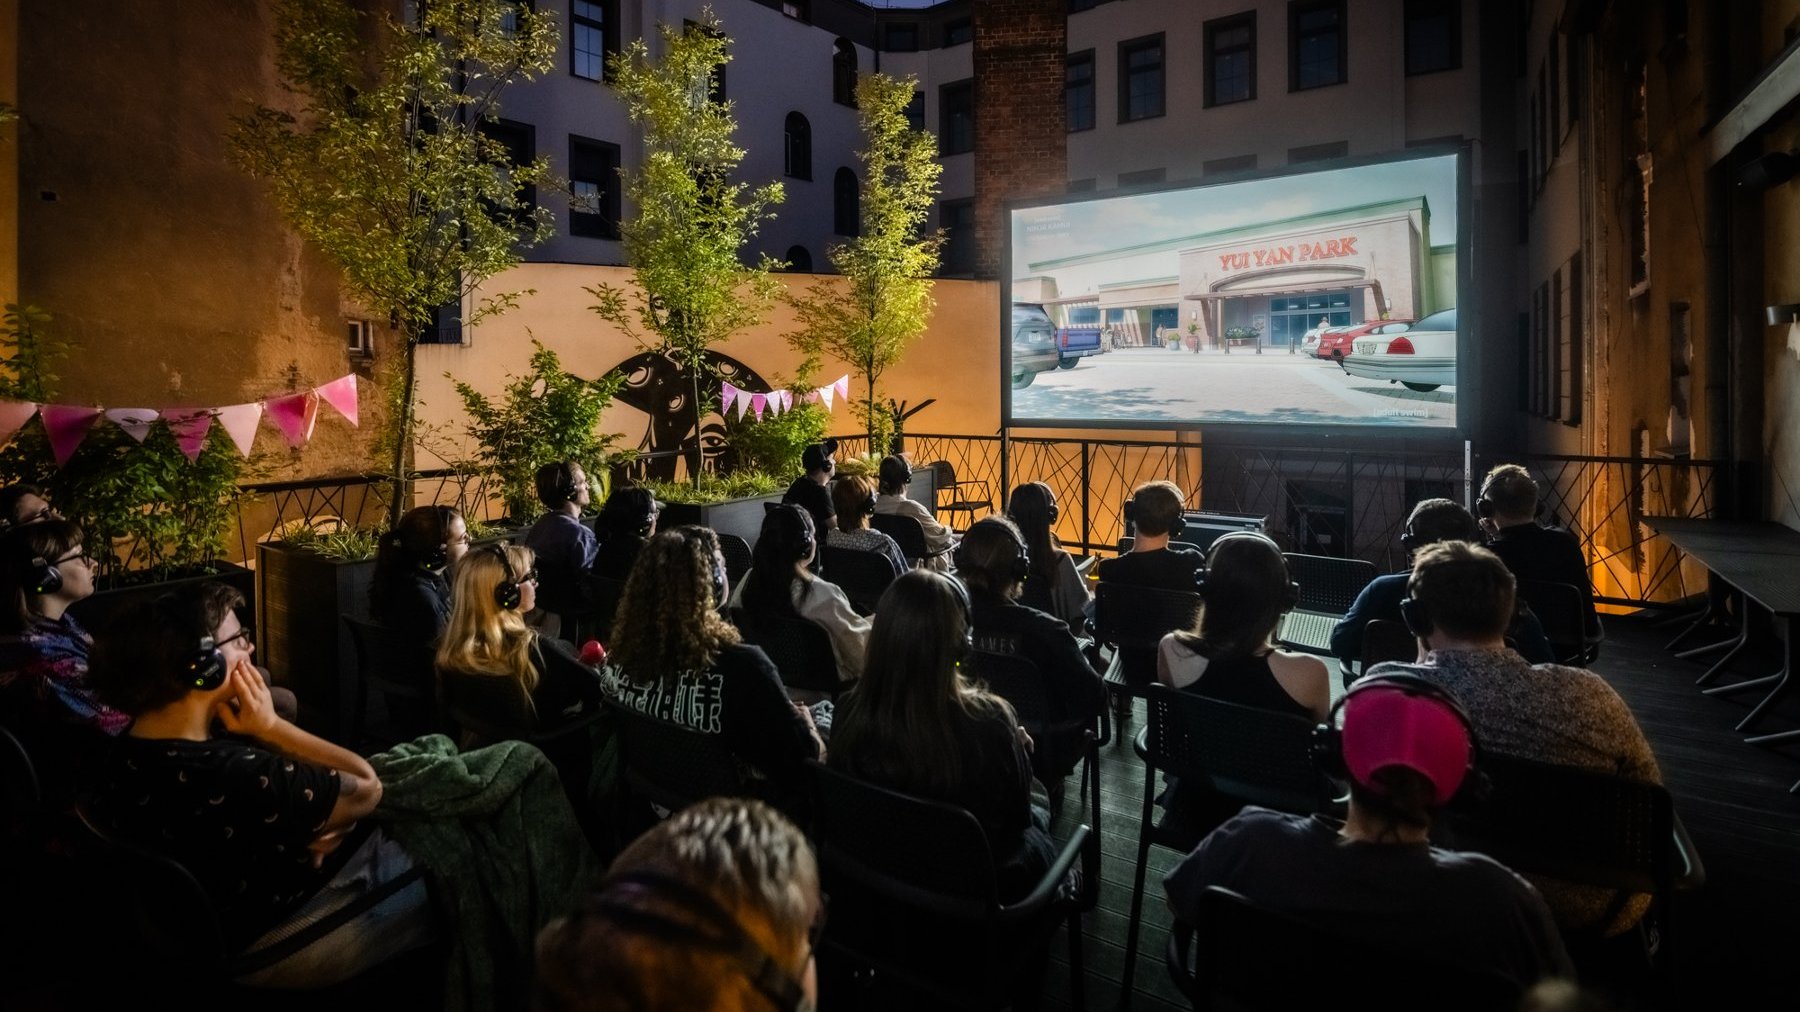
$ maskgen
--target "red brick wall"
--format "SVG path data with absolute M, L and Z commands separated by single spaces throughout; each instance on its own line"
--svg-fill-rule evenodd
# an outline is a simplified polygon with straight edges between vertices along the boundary
M 1066 189 L 1064 70 L 1066 51 L 1066 0 L 982 0 L 975 4 L 974 66 L 976 135 L 974 152 L 976 277 L 998 278 L 1006 239 L 1001 211 L 1007 200 L 1061 193 Z

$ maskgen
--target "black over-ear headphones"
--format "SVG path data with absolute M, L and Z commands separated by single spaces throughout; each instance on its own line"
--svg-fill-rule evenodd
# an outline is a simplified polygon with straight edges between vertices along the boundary
M 793 504 L 782 504 L 775 508 L 771 513 L 788 517 L 783 523 L 789 524 L 794 528 L 800 559 L 810 560 L 815 556 L 817 548 L 816 541 L 816 530 L 804 508 Z M 723 602 L 722 595 L 719 601 Z
M 559 461 L 555 463 L 556 489 L 559 497 L 564 501 L 573 501 L 576 497 L 572 465 L 567 461 Z
M 1288 573 L 1286 557 L 1272 538 L 1261 532 L 1244 530 L 1228 532 L 1215 540 L 1208 550 L 1206 564 L 1195 572 L 1195 589 L 1204 598 L 1208 592 L 1208 579 L 1220 546 L 1235 539 L 1254 539 L 1267 545 L 1281 560 L 1283 574 Z M 1281 593 L 1283 612 L 1298 605 L 1301 589 L 1298 583 L 1289 579 L 1284 582 Z
M 1395 673 L 1362 678 L 1353 683 L 1331 708 L 1325 721 L 1315 727 L 1309 742 L 1309 754 L 1316 768 L 1326 775 L 1340 782 L 1348 782 L 1352 779 L 1343 756 L 1343 738 L 1338 718 L 1354 694 L 1380 688 L 1397 689 L 1409 695 L 1425 697 L 1440 703 L 1458 719 L 1469 743 L 1469 759 L 1457 791 L 1448 798 L 1440 799 L 1440 805 L 1456 798 L 1471 798 L 1478 801 L 1487 795 L 1489 786 L 1480 769 L 1480 747 L 1472 719 L 1459 701 L 1444 688 L 1417 675 L 1406 673 Z
M 873 516 L 877 511 L 877 496 L 872 490 L 863 500 L 861 506 L 861 510 L 864 515 Z
M 619 925 L 671 945 L 704 948 L 731 957 L 750 984 L 780 1012 L 797 1012 L 807 1007 L 803 985 L 771 956 L 714 897 L 687 883 L 667 875 L 646 871 L 622 873 L 607 880 L 581 906 L 585 914 L 608 917 Z M 700 924 L 645 907 L 666 904 L 698 919 Z M 631 903 L 630 896 L 650 897 L 651 903 Z
M 63 587 L 63 580 L 59 565 L 42 555 L 32 554 L 24 564 L 22 582 L 30 593 L 37 595 L 46 595 L 58 592 Z
M 960 579 L 944 576 L 939 577 L 947 581 L 952 587 L 960 608 L 964 623 L 963 635 L 957 647 L 956 661 L 960 666 L 974 651 L 974 623 L 972 602 L 967 589 Z
M 1408 525 L 1400 534 L 1399 542 L 1405 551 L 1415 552 L 1424 545 L 1419 538 Z
M 451 507 L 438 505 L 431 508 L 437 530 L 426 547 L 412 549 L 418 569 L 435 572 L 449 566 L 449 552 L 450 522 L 456 513 Z M 404 551 L 408 549 L 405 537 L 396 530 L 388 535 L 388 543 L 393 547 Z
M 179 660 L 180 669 L 189 686 L 200 691 L 213 691 L 224 684 L 228 674 L 228 666 L 223 653 L 218 647 L 210 629 L 199 630 L 197 646 Z M 157 596 L 155 606 L 164 616 L 166 620 L 181 628 L 191 630 L 203 623 L 204 619 L 193 605 L 170 593 Z
M 1409 595 L 1399 601 L 1399 610 L 1401 618 L 1409 632 L 1416 638 L 1422 640 L 1428 637 L 1434 631 L 1434 625 L 1425 602 Z
M 516 574 L 513 572 L 505 545 L 500 542 L 486 546 L 501 562 L 503 577 L 493 588 L 493 598 L 496 605 L 503 610 L 513 610 L 518 608 L 522 600 L 522 593 Z
M 1015 548 L 1014 556 L 1009 561 L 1006 568 L 1007 586 L 1027 580 L 1031 572 L 1031 561 L 1028 545 L 1013 525 L 995 521 L 993 526 L 998 526 L 1007 531 L 1009 539 Z M 957 544 L 953 555 L 958 570 L 977 568 L 967 554 L 967 535 L 965 531 L 964 539 Z M 988 524 L 989 520 L 982 520 L 979 524 Z

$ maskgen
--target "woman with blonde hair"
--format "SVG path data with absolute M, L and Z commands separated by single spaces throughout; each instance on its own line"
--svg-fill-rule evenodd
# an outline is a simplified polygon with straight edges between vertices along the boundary
M 684 525 L 655 535 L 641 551 L 615 614 L 607 666 L 602 673 L 607 691 L 626 707 L 709 734 L 721 735 L 737 757 L 785 794 L 798 789 L 804 763 L 824 752 L 809 712 L 791 701 L 775 667 L 759 647 L 742 643 L 738 631 L 719 613 L 729 594 L 724 561 L 713 530 L 695 525 Z

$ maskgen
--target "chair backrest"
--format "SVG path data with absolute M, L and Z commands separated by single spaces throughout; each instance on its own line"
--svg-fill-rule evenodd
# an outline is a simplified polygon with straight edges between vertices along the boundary
M 893 567 L 886 557 L 878 553 L 828 545 L 820 547 L 824 570 L 829 576 L 831 581 L 839 586 L 859 613 L 872 614 L 880 598 L 894 578 Z
M 841 688 L 839 672 L 829 635 L 820 625 L 803 618 L 768 617 L 754 622 L 739 619 L 743 611 L 739 608 L 733 619 L 745 641 L 760 647 L 775 665 L 786 687 L 834 694 Z
M 92 853 L 92 867 L 104 885 L 101 894 L 115 898 L 124 908 L 100 919 L 106 924 L 124 932 L 135 962 L 167 971 L 169 977 L 187 976 L 197 980 L 214 979 L 225 974 L 230 955 L 223 923 L 211 898 L 195 877 L 179 863 L 114 835 L 103 817 L 80 804 L 76 812 L 92 837 L 84 844 Z
M 1521 986 L 1497 973 L 1475 970 L 1377 946 L 1352 935 L 1328 932 L 1297 917 L 1265 908 L 1227 889 L 1212 885 L 1202 893 L 1195 926 L 1177 925 L 1171 947 L 1171 973 L 1199 1007 L 1219 1009 L 1276 1010 L 1335 1007 L 1346 1004 L 1378 1003 L 1382 1008 L 1421 1012 L 1449 1007 L 1479 1011 L 1516 1009 Z M 1190 933 L 1196 965 L 1189 971 L 1185 941 Z M 1395 980 L 1394 968 L 1403 968 L 1403 979 Z
M 870 518 L 871 528 L 886 534 L 895 541 L 901 552 L 909 562 L 914 563 L 929 554 L 922 525 L 914 517 L 892 514 L 875 514 Z
M 431 686 L 416 684 L 404 677 L 413 659 L 408 657 L 393 634 L 382 624 L 350 614 L 344 614 L 340 617 L 350 631 L 360 676 L 367 684 L 378 688 L 390 696 L 418 700 L 430 700 L 432 692 Z
M 1290 577 L 1300 588 L 1298 607 L 1304 610 L 1336 615 L 1346 614 L 1358 595 L 1378 575 L 1375 566 L 1366 560 L 1289 553 L 1285 553 Z
M 978 649 L 970 653 L 964 663 L 965 669 L 984 682 L 991 691 L 1011 704 L 1020 723 L 1036 738 L 1038 730 L 1051 724 L 1052 714 L 1044 678 L 1040 670 L 1028 659 L 1012 654 L 992 652 Z
M 0 834 L 26 826 L 40 814 L 43 803 L 43 792 L 34 763 L 23 741 L 4 725 L 0 725 Z
M 1331 797 L 1330 784 L 1313 764 L 1309 749 L 1315 723 L 1299 715 L 1249 707 L 1155 684 L 1147 690 L 1147 762 L 1153 767 L 1193 783 L 1209 785 L 1217 793 L 1246 803 L 1298 814 L 1321 810 Z
M 1263 516 L 1258 516 L 1200 511 L 1184 511 L 1183 516 L 1186 523 L 1191 526 L 1197 524 L 1225 527 L 1241 530 L 1264 531 L 1268 519 Z
M 1165 590 L 1103 581 L 1097 584 L 1095 603 L 1095 629 L 1098 640 L 1123 648 L 1156 649 L 1164 635 L 1178 629 L 1192 628 L 1202 600 L 1197 592 Z
M 1360 660 L 1363 674 L 1367 673 L 1373 665 L 1386 662 L 1412 662 L 1418 658 L 1418 641 L 1402 622 L 1386 619 L 1372 619 L 1364 625 Z
M 1670 887 L 1676 871 L 1675 818 L 1670 793 L 1663 787 L 1606 773 L 1484 752 L 1480 765 L 1491 786 L 1486 800 L 1473 811 L 1452 811 L 1450 822 L 1457 847 L 1486 853 L 1516 871 L 1535 873 L 1570 882 L 1647 893 L 1660 892 Z
M 954 488 L 957 483 L 955 467 L 948 460 L 938 460 L 926 465 L 934 472 L 936 488 L 941 489 Z
M 1221 531 L 1211 538 L 1205 539 L 1204 543 L 1192 539 L 1173 540 L 1169 543 L 1171 547 L 1190 549 L 1204 554 L 1212 540 L 1226 532 Z M 1120 538 L 1116 545 L 1116 552 L 1121 555 L 1128 553 L 1135 543 L 1135 537 L 1130 536 Z
M 1586 604 L 1579 589 L 1567 584 L 1536 580 L 1517 580 L 1517 594 L 1537 617 L 1559 663 L 1582 664 L 1586 646 Z
M 721 736 L 704 733 L 638 711 L 609 698 L 607 707 L 617 715 L 619 740 L 626 787 L 637 796 L 672 811 L 714 796 L 745 796 L 743 769 Z
M 752 548 L 746 540 L 734 534 L 718 533 L 716 535 L 726 565 L 727 577 L 733 586 L 742 581 L 753 565 Z

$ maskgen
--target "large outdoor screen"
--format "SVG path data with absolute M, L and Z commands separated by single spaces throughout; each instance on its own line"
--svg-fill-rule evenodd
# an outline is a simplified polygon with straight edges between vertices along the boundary
M 1460 153 L 1450 152 L 1214 184 L 1010 207 L 1009 286 L 1003 301 L 1003 381 L 1010 425 L 1146 427 L 1297 425 L 1333 429 L 1455 430 L 1460 333 L 1457 321 L 1461 200 Z

